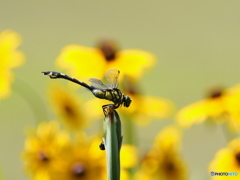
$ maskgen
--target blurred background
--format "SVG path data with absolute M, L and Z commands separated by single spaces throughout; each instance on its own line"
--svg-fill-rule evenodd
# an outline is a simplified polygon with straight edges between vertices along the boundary
M 25 90 L 32 95 L 36 93 L 48 110 L 48 119 L 56 119 L 49 107 L 49 103 L 47 99 L 47 85 L 50 79 L 43 76 L 40 72 L 48 70 L 56 70 L 55 61 L 63 47 L 70 44 L 77 44 L 85 46 L 94 47 L 98 41 L 104 38 L 113 38 L 118 42 L 121 49 L 141 49 L 155 54 L 157 58 L 157 64 L 143 76 L 140 82 L 145 94 L 162 97 L 171 100 L 179 109 L 193 102 L 203 99 L 207 90 L 213 86 L 218 85 L 225 87 L 230 87 L 239 83 L 240 33 L 240 2 L 236 0 L 227 1 L 211 0 L 194 1 L 186 0 L 179 1 L 175 0 L 169 1 L 161 0 L 147 1 L 143 0 L 101 1 L 82 1 L 72 0 L 66 1 L 60 0 L 56 1 L 2 0 L 0 4 L 0 31 L 10 29 L 22 35 L 22 43 L 19 48 L 26 56 L 26 61 L 24 65 L 14 70 L 15 76 L 27 83 L 33 90 Z M 0 167 L 5 180 L 23 180 L 29 178 L 24 173 L 20 155 L 23 149 L 25 137 L 24 131 L 27 126 L 35 126 L 36 122 L 31 106 L 20 93 L 13 90 L 10 97 L 0 101 Z M 226 146 L 225 137 L 219 127 L 209 128 L 204 123 L 185 130 L 183 136 L 182 153 L 189 169 L 189 179 L 200 180 L 210 178 L 207 169 L 209 163 L 218 149 Z M 164 126 L 174 123 L 173 117 L 160 121 L 154 120 L 147 127 L 136 126 L 139 139 L 139 148 L 143 153 L 150 147 L 155 136 Z

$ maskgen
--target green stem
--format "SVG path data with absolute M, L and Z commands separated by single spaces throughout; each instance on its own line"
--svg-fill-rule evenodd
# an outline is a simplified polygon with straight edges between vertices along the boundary
M 121 127 L 121 123 L 120 118 L 118 114 L 111 105 L 107 105 L 103 107 L 104 115 L 105 113 L 104 124 L 104 145 L 106 150 L 107 160 L 107 172 L 108 180 L 120 180 L 120 151 L 122 143 Z
M 47 111 L 42 100 L 39 96 L 37 92 L 26 82 L 20 79 L 21 78 L 16 78 L 16 80 L 14 84 L 13 85 L 13 90 L 27 102 L 32 110 L 32 111 L 34 114 L 37 124 L 44 120 L 48 120 Z

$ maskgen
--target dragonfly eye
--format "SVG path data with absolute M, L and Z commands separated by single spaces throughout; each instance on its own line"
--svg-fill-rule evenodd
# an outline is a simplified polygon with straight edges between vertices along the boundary
M 124 102 L 124 106 L 127 107 L 129 107 L 132 101 L 132 100 L 129 96 L 125 96 Z

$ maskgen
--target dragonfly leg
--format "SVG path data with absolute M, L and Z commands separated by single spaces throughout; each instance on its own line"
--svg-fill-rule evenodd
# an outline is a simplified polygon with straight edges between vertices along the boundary
M 103 112 L 105 116 L 106 117 L 109 113 L 109 109 L 116 109 L 114 104 L 106 104 L 108 105 L 104 105 L 102 106 Z

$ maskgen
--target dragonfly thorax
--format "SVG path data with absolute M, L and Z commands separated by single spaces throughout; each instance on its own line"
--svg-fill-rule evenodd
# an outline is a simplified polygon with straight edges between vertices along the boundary
M 95 89 L 91 92 L 93 93 L 95 97 L 102 99 L 105 99 L 113 102 L 115 107 L 119 107 L 123 102 L 124 104 L 125 98 L 125 97 L 121 92 L 119 89 L 115 88 L 113 89 Z M 129 103 L 128 99 L 126 99 L 127 101 L 126 100 L 127 106 L 125 107 L 129 106 L 130 103 Z

